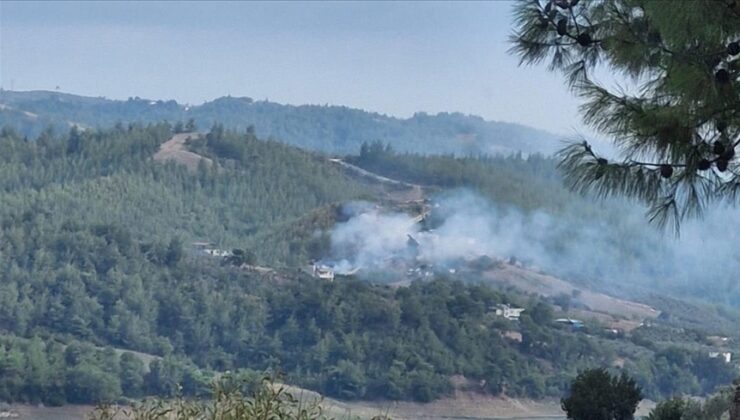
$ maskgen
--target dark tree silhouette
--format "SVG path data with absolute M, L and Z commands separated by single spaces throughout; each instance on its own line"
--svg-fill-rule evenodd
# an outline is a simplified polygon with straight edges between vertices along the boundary
M 740 141 L 740 85 L 736 82 L 740 69 L 740 4 L 730 0 L 670 2 L 650 0 L 580 1 L 576 0 L 521 0 L 515 7 L 515 28 L 512 51 L 525 65 L 549 61 L 549 69 L 562 71 L 574 92 L 583 99 L 582 112 L 584 121 L 598 131 L 612 138 L 621 153 L 620 158 L 611 162 L 583 140 L 560 151 L 562 169 L 571 188 L 582 191 L 594 191 L 600 195 L 622 195 L 636 198 L 651 206 L 650 218 L 662 226 L 672 222 L 677 230 L 683 218 L 697 216 L 709 205 L 723 199 L 736 200 L 740 191 L 740 178 L 734 152 Z M 616 90 L 597 83 L 591 74 L 598 66 L 625 77 L 628 86 Z
M 576 420 L 630 420 L 634 418 L 634 413 L 642 397 L 641 389 L 636 385 L 635 381 L 624 373 L 620 376 L 613 376 L 604 369 L 591 369 L 580 373 L 572 383 L 569 396 L 561 401 L 562 409 L 566 412 L 569 419 Z

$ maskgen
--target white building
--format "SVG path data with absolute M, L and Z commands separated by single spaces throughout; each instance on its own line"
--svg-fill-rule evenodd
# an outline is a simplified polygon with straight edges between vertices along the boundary
M 335 276 L 334 270 L 327 266 L 314 264 L 313 267 L 313 275 L 318 278 L 330 281 L 333 281 Z
M 192 245 L 196 252 L 202 255 L 217 257 L 226 257 L 234 255 L 231 250 L 221 249 L 216 248 L 214 244 L 209 242 L 193 242 Z
M 233 252 L 231 250 L 217 249 L 207 249 L 206 248 L 205 253 L 211 256 L 218 257 L 225 257 L 232 256 Z
M 732 353 L 730 352 L 709 352 L 708 355 L 711 358 L 718 358 L 722 359 L 726 363 L 730 363 L 732 358 Z
M 525 311 L 525 308 L 520 308 L 512 307 L 506 304 L 496 306 L 495 313 L 497 316 L 501 316 L 509 320 L 518 321 L 520 318 L 521 313 Z

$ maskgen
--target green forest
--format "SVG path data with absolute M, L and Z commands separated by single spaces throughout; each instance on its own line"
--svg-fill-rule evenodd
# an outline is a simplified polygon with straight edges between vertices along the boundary
M 553 258 L 546 269 L 573 282 L 619 295 L 646 300 L 657 305 L 664 295 L 699 302 L 737 307 L 740 300 L 740 289 L 732 276 L 740 267 L 733 244 L 735 234 L 727 231 L 727 222 L 737 216 L 736 212 L 721 206 L 705 215 L 700 228 L 687 223 L 680 237 L 662 230 L 646 221 L 646 209 L 635 202 L 617 198 L 599 199 L 593 196 L 573 192 L 563 185 L 556 158 L 533 155 L 458 157 L 447 155 L 427 156 L 397 151 L 387 143 L 376 141 L 362 144 L 358 154 L 346 156 L 346 160 L 360 167 L 391 178 L 449 190 L 460 189 L 471 190 L 490 201 L 499 213 L 521 213 L 523 219 L 543 216 L 554 221 L 547 233 L 538 237 Z M 707 244 L 700 252 L 689 247 L 697 243 Z M 705 271 L 704 266 L 715 266 L 713 270 Z M 580 264 L 587 259 L 590 264 Z
M 221 372 L 235 372 L 254 385 L 265 371 L 281 375 L 289 382 L 340 399 L 380 399 L 430 401 L 453 391 L 452 376 L 464 375 L 469 391 L 531 397 L 560 396 L 580 368 L 611 365 L 616 358 L 626 358 L 624 369 L 635 376 L 647 395 L 655 398 L 681 393 L 705 394 L 732 380 L 722 362 L 695 348 L 651 343 L 649 336 L 630 340 L 605 335 L 595 323 L 589 333 L 556 327 L 552 321 L 558 308 L 539 298 L 440 277 L 399 289 L 349 277 L 326 283 L 300 270 L 310 257 L 326 248 L 326 237 L 308 233 L 331 226 L 340 203 L 355 200 L 374 200 L 366 185 L 344 175 L 323 156 L 273 141 L 259 140 L 253 132 L 236 133 L 216 124 L 203 139 L 191 141 L 187 147 L 215 161 L 191 171 L 172 162 L 163 164 L 150 158 L 172 134 L 174 127 L 166 123 L 122 125 L 103 130 L 72 130 L 61 136 L 48 131 L 31 140 L 8 128 L 0 132 L 0 322 L 0 400 L 56 404 L 105 402 L 150 395 L 208 395 L 211 380 Z M 551 160 L 538 157 L 455 159 L 451 157 L 430 158 L 424 170 L 393 164 L 397 175 L 445 187 L 463 183 L 480 170 L 477 186 L 485 193 L 521 206 L 563 208 L 563 204 L 542 193 L 558 184 Z M 195 241 L 210 241 L 225 249 L 239 248 L 256 256 L 256 262 L 274 270 L 254 270 L 224 259 L 198 254 L 191 244 Z M 518 324 L 495 316 L 495 304 L 518 304 L 527 309 Z M 498 188 L 491 178 L 505 173 L 519 188 Z M 522 333 L 521 342 L 504 337 L 508 330 Z M 357 162 L 369 165 L 366 149 Z
M 480 117 L 455 113 L 440 113 L 436 115 L 418 113 L 407 119 L 402 119 L 342 106 L 310 105 L 295 106 L 244 97 L 223 97 L 198 105 L 188 106 L 172 101 L 152 100 L 135 97 L 124 101 L 80 96 L 55 92 L 41 91 L 19 92 L 0 89 L 0 126 L 10 126 L 26 136 L 35 137 L 49 126 L 64 133 L 72 124 L 90 128 L 109 127 L 119 122 L 127 123 L 132 122 L 156 123 L 166 120 L 174 124 L 191 119 L 200 127 L 207 128 L 217 122 L 232 130 L 243 131 L 252 126 L 261 138 L 273 138 L 309 150 L 315 150 L 327 153 L 356 153 L 362 143 L 378 140 L 391 143 L 400 150 L 411 151 L 423 149 L 428 153 L 453 153 L 457 155 L 507 153 L 517 151 L 551 153 L 558 148 L 558 137 L 553 134 L 516 124 L 484 120 Z

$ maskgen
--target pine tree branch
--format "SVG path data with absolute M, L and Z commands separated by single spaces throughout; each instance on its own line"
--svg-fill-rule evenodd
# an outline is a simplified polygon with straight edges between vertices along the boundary
M 663 3 L 655 0 L 581 1 L 579 8 L 559 5 L 563 10 L 554 10 L 551 1 L 543 8 L 540 1 L 521 3 L 517 10 L 517 29 L 512 50 L 520 56 L 521 64 L 530 64 L 547 60 L 549 69 L 562 71 L 570 88 L 583 100 L 581 111 L 585 123 L 612 138 L 622 153 L 620 162 L 610 162 L 596 153 L 589 144 L 571 145 L 559 152 L 565 181 L 573 189 L 598 195 L 621 195 L 636 198 L 651 205 L 651 219 L 663 225 L 699 215 L 707 205 L 725 192 L 735 197 L 740 190 L 734 152 L 740 144 L 740 110 L 737 99 L 740 95 L 740 60 L 727 47 L 728 40 L 740 39 L 740 20 L 735 10 L 727 14 L 724 3 L 707 1 Z M 628 75 L 639 92 L 630 94 L 601 86 L 589 77 L 593 68 L 601 64 Z M 566 17 L 570 30 L 556 23 Z M 579 37 L 588 32 L 589 38 Z

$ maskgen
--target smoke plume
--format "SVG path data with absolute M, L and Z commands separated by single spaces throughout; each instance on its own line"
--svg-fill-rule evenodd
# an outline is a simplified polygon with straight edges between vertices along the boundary
M 736 245 L 738 237 L 733 221 L 738 220 L 738 211 L 726 208 L 717 209 L 703 219 L 686 222 L 679 237 L 650 225 L 641 209 L 622 203 L 608 203 L 603 205 L 619 205 L 618 211 L 604 212 L 608 218 L 568 211 L 556 215 L 542 211 L 525 212 L 491 202 L 467 190 L 458 190 L 434 197 L 426 226 L 415 222 L 412 215 L 401 212 L 389 212 L 369 204 L 355 204 L 347 208 L 349 219 L 336 225 L 331 234 L 331 256 L 326 260 L 339 272 L 360 268 L 365 272 L 391 269 L 400 265 L 412 266 L 421 263 L 444 267 L 460 261 L 474 259 L 483 255 L 500 259 L 516 258 L 547 272 L 575 281 L 626 293 L 630 291 L 666 291 L 679 295 L 700 293 L 714 301 L 737 305 L 740 293 L 734 273 L 740 272 L 740 250 Z

